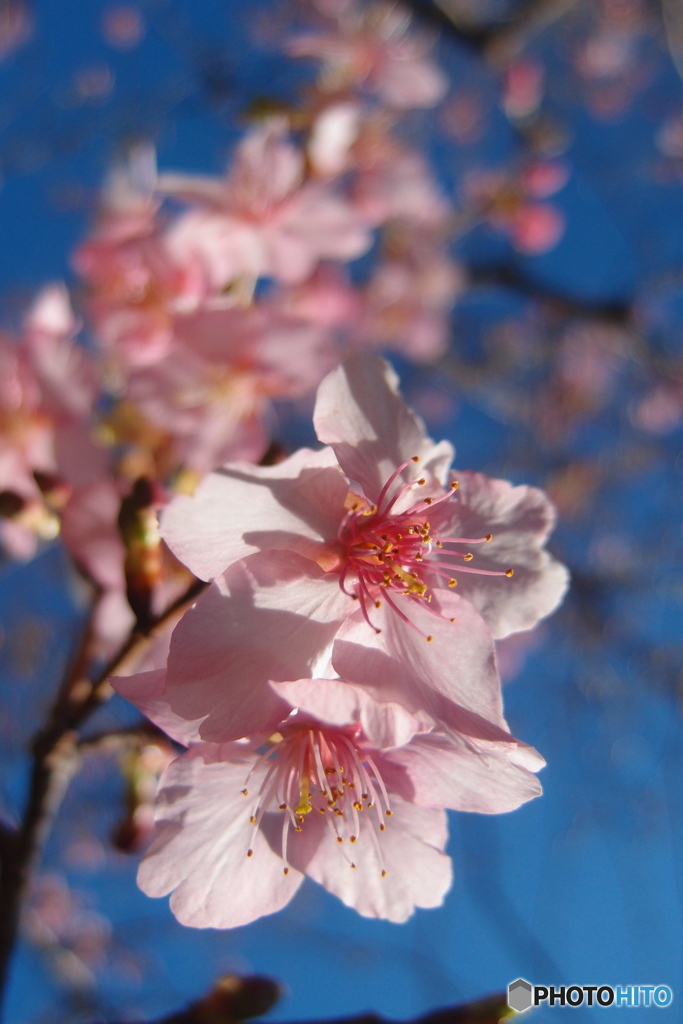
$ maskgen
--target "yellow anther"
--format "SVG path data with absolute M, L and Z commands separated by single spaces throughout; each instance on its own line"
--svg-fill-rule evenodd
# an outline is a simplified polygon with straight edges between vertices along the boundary
M 427 635 L 425 638 L 427 642 L 432 642 L 433 640 L 433 636 L 431 635 Z
M 459 481 L 452 481 L 450 485 L 450 489 L 454 491 L 458 489 L 459 485 Z
M 382 823 L 379 827 L 380 831 L 382 831 L 382 832 L 386 830 L 386 825 Z
M 492 540 L 493 539 L 493 535 L 490 533 L 486 535 L 485 540 L 488 542 Z
M 419 462 L 419 456 L 415 456 L 411 457 L 411 460 L 416 463 Z
M 471 552 L 464 555 L 464 561 L 468 562 L 472 560 L 474 556 Z
M 381 877 L 384 878 L 387 876 L 387 871 L 384 869 L 382 869 L 381 873 Z
M 419 486 L 424 486 L 426 483 L 426 478 L 422 477 L 417 482 Z
M 433 503 L 433 499 L 429 497 L 428 497 L 424 499 L 424 503 L 428 505 L 430 505 Z
M 253 824 L 256 822 L 256 818 L 255 816 L 251 816 L 249 820 L 250 825 L 251 824 Z
M 249 849 L 247 852 L 247 857 L 252 857 L 254 852 L 253 849 Z
M 285 876 L 289 874 L 289 867 L 284 867 L 283 869 L 283 873 Z
M 339 836 L 337 836 L 337 842 L 341 844 L 342 842 L 343 844 L 343 837 Z
M 448 586 L 452 588 L 456 586 L 457 586 L 457 581 L 455 578 L 451 578 L 448 582 Z
M 244 796 L 248 796 L 248 791 L 246 788 L 241 790 L 241 794 Z
M 505 572 L 506 577 L 512 577 L 514 574 L 514 569 L 510 569 Z

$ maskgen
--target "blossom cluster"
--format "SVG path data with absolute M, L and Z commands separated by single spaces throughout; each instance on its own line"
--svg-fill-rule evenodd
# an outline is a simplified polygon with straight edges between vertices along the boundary
M 101 594 L 94 632 L 102 651 L 114 651 L 132 625 L 157 613 L 187 580 L 187 573 L 161 550 L 155 531 L 155 513 L 175 493 L 190 493 L 212 468 L 233 459 L 257 462 L 267 456 L 277 424 L 277 403 L 305 400 L 339 360 L 357 349 L 392 347 L 417 360 L 432 360 L 446 349 L 449 313 L 463 278 L 447 247 L 450 207 L 423 157 L 400 137 L 400 120 L 407 110 L 431 107 L 443 98 L 448 83 L 430 54 L 430 41 L 412 30 L 409 16 L 393 4 L 313 4 L 315 31 L 293 35 L 284 45 L 293 57 L 317 61 L 321 71 L 302 108 L 255 116 L 234 149 L 225 175 L 214 178 L 159 172 L 151 146 L 136 146 L 108 177 L 91 231 L 71 257 L 80 284 L 73 300 L 62 285 L 46 289 L 17 333 L 2 339 L 0 534 L 5 549 L 15 557 L 30 558 L 41 540 L 60 534 L 70 553 Z M 348 264 L 372 252 L 371 268 L 358 284 Z
M 504 717 L 493 640 L 530 627 L 556 607 L 566 587 L 566 570 L 543 549 L 554 516 L 547 498 L 537 489 L 450 470 L 453 452 L 449 442 L 432 443 L 418 417 L 402 402 L 393 370 L 374 355 L 358 354 L 327 375 L 318 389 L 314 420 L 321 451 L 302 449 L 273 467 L 230 462 L 206 477 L 193 496 L 176 496 L 161 513 L 161 534 L 176 556 L 210 585 L 173 630 L 166 665 L 113 681 L 114 687 L 187 749 L 162 776 L 157 803 L 157 835 L 140 868 L 139 883 L 150 896 L 172 893 L 171 906 L 179 920 L 193 926 L 234 927 L 281 908 L 308 875 L 362 914 L 402 921 L 417 907 L 438 906 L 450 885 L 446 809 L 495 813 L 512 810 L 541 792 L 535 773 L 543 764 L 540 754 L 511 736 Z

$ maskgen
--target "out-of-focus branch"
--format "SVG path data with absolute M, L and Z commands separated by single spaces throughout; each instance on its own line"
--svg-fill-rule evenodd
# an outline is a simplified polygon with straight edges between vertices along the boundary
M 154 1022 L 154 1024 L 232 1024 L 264 1014 L 272 1007 L 279 997 L 279 987 L 270 979 L 262 977 L 239 978 L 234 976 L 228 976 L 219 980 L 213 990 L 205 997 L 181 1011 Z M 436 1010 L 413 1020 L 410 1024 L 499 1024 L 515 1015 L 508 1007 L 505 995 L 501 993 L 476 1002 Z M 334 1024 L 396 1024 L 386 1018 L 374 1013 L 335 1018 Z M 291 1024 L 329 1024 L 314 1022 L 291 1022 Z
M 18 929 L 21 899 L 29 880 L 31 869 L 42 845 L 69 781 L 78 764 L 78 730 L 90 716 L 113 693 L 107 681 L 108 676 L 124 673 L 140 658 L 155 639 L 194 602 L 206 584 L 196 580 L 188 590 L 165 611 L 148 631 L 135 630 L 121 648 L 100 671 L 93 682 L 82 677 L 82 658 L 79 654 L 65 686 L 61 688 L 46 725 L 35 738 L 33 744 L 33 760 L 28 799 L 21 825 L 15 832 L 3 826 L 0 836 L 0 998 L 4 992 L 8 968 Z
M 672 60 L 679 74 L 683 79 L 683 12 L 680 5 L 679 0 L 662 0 L 662 14 L 666 35 L 667 43 Z
M 554 306 L 565 315 L 595 318 L 620 326 L 627 326 L 633 323 L 633 308 L 628 302 L 593 302 L 575 297 L 535 281 L 531 282 L 513 267 L 508 265 L 498 267 L 472 268 L 468 269 L 468 284 L 473 287 L 497 287 L 508 288 L 536 302 Z
M 533 38 L 564 16 L 578 4 L 579 0 L 527 0 L 519 5 L 511 16 L 503 22 L 488 24 L 468 14 L 467 7 L 457 0 L 412 0 L 408 5 L 422 20 L 458 39 L 461 43 L 482 53 L 489 62 L 496 66 L 503 65 L 518 56 Z

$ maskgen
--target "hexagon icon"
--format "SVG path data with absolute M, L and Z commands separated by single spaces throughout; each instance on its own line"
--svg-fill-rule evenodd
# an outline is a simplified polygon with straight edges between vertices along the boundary
M 532 985 L 524 979 L 520 978 L 508 985 L 508 1006 L 518 1012 L 523 1012 L 529 1009 L 532 1005 Z

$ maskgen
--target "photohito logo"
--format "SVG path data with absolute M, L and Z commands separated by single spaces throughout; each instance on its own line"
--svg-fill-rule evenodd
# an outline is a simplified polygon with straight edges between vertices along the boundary
M 508 1004 L 510 1008 L 520 1013 L 543 1004 L 550 1006 L 575 1007 L 581 1006 L 654 1007 L 665 1008 L 673 1002 L 673 993 L 670 987 L 665 985 L 607 985 L 561 986 L 533 985 L 525 979 L 520 978 L 508 984 Z

